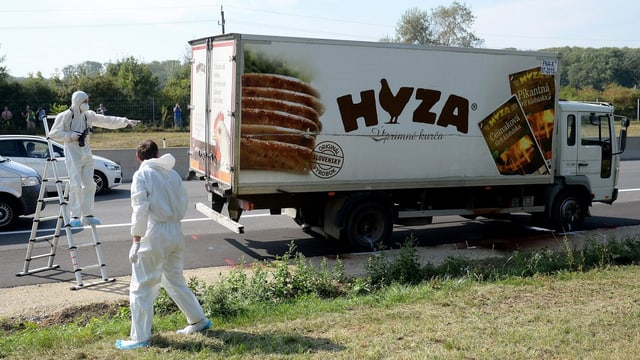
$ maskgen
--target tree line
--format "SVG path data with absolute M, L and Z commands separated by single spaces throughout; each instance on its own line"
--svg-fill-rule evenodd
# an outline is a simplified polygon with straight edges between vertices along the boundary
M 81 64 L 65 66 L 60 74 L 45 79 L 40 73 L 21 79 L 11 78 L 4 68 L 0 68 L 0 88 L 0 110 L 7 106 L 16 118 L 28 105 L 33 109 L 41 106 L 50 114 L 55 114 L 68 108 L 72 93 L 77 90 L 83 90 L 89 94 L 91 107 L 95 111 L 101 103 L 106 109 L 106 115 L 125 116 L 129 118 L 142 120 L 144 124 L 151 127 L 164 128 L 173 126 L 173 108 L 178 102 L 184 110 L 190 99 L 190 66 L 188 61 L 170 60 L 160 62 L 142 63 L 132 57 L 128 57 L 114 63 L 101 63 L 88 61 Z M 183 120 L 188 123 L 188 112 L 183 112 Z

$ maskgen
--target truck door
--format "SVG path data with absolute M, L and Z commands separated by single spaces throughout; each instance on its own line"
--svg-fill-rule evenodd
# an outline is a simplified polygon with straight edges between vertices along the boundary
M 194 170 L 223 187 L 230 188 L 232 183 L 232 170 L 235 166 L 233 155 L 233 139 L 234 133 L 233 114 L 235 106 L 235 40 L 222 40 L 218 41 L 208 39 L 204 42 L 200 40 L 192 43 L 191 100 L 190 108 L 191 112 L 190 123 L 191 138 L 190 143 L 190 170 Z
M 565 176 L 572 176 L 577 174 L 578 147 L 577 134 L 578 129 L 577 120 L 577 115 L 573 113 L 569 113 L 563 112 L 562 115 L 564 118 L 562 122 L 559 122 L 566 126 L 560 128 L 558 139 L 561 139 L 560 148 L 561 148 L 560 155 L 561 153 L 560 168 L 556 175 Z
M 577 127 L 577 174 L 587 176 L 591 185 L 594 201 L 607 200 L 611 200 L 615 181 L 614 172 L 612 168 L 613 163 L 612 158 L 612 148 L 611 119 L 608 115 L 591 113 L 577 113 L 576 123 Z

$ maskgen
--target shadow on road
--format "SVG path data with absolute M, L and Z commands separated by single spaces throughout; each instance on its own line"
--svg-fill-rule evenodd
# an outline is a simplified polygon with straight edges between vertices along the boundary
M 563 239 L 564 235 L 545 228 L 533 226 L 529 215 L 513 215 L 509 220 L 498 220 L 481 218 L 476 220 L 458 220 L 436 223 L 426 226 L 395 226 L 391 243 L 384 245 L 389 249 L 396 249 L 402 246 L 408 239 L 413 238 L 419 247 L 436 247 L 444 245 L 453 245 L 456 249 L 471 248 L 477 248 L 504 251 L 512 251 L 542 247 L 553 246 Z M 319 235 L 312 237 L 271 241 L 267 242 L 245 237 L 242 241 L 228 238 L 224 240 L 244 253 L 250 258 L 258 260 L 271 260 L 286 254 L 293 242 L 296 250 L 306 257 L 313 257 L 322 256 L 331 259 L 345 255 L 352 251 L 349 247 L 333 239 L 326 239 Z M 624 218 L 595 216 L 587 218 L 584 224 L 584 230 L 607 229 L 629 226 L 640 225 L 640 220 Z

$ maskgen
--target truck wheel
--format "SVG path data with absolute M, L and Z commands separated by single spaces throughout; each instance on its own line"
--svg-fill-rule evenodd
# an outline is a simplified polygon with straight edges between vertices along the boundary
M 391 238 L 391 234 L 393 229 L 393 225 L 391 209 L 378 202 L 365 202 L 356 206 L 351 212 L 347 220 L 346 227 L 346 235 L 349 242 L 355 250 L 375 250 L 378 245 Z
M 4 197 L 0 197 L 0 229 L 4 228 L 8 228 L 16 222 L 18 218 L 18 210 L 15 201 L 9 198 Z
M 555 229 L 559 231 L 566 232 L 574 231 L 583 223 L 587 210 L 585 201 L 576 192 L 570 191 L 563 194 L 559 195 L 554 203 L 551 220 Z

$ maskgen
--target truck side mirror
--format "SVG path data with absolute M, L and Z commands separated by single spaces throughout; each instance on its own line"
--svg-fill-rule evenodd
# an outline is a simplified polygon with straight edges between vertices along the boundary
M 625 128 L 625 129 L 629 127 L 630 123 L 629 119 L 625 117 L 624 116 L 621 120 L 620 125 L 621 123 L 621 127 Z
M 591 126 L 592 125 L 600 125 L 600 117 L 594 114 L 591 114 L 589 118 Z
M 624 152 L 625 148 L 626 148 L 627 132 L 626 127 L 622 129 L 620 133 L 620 139 L 619 150 L 621 153 Z

